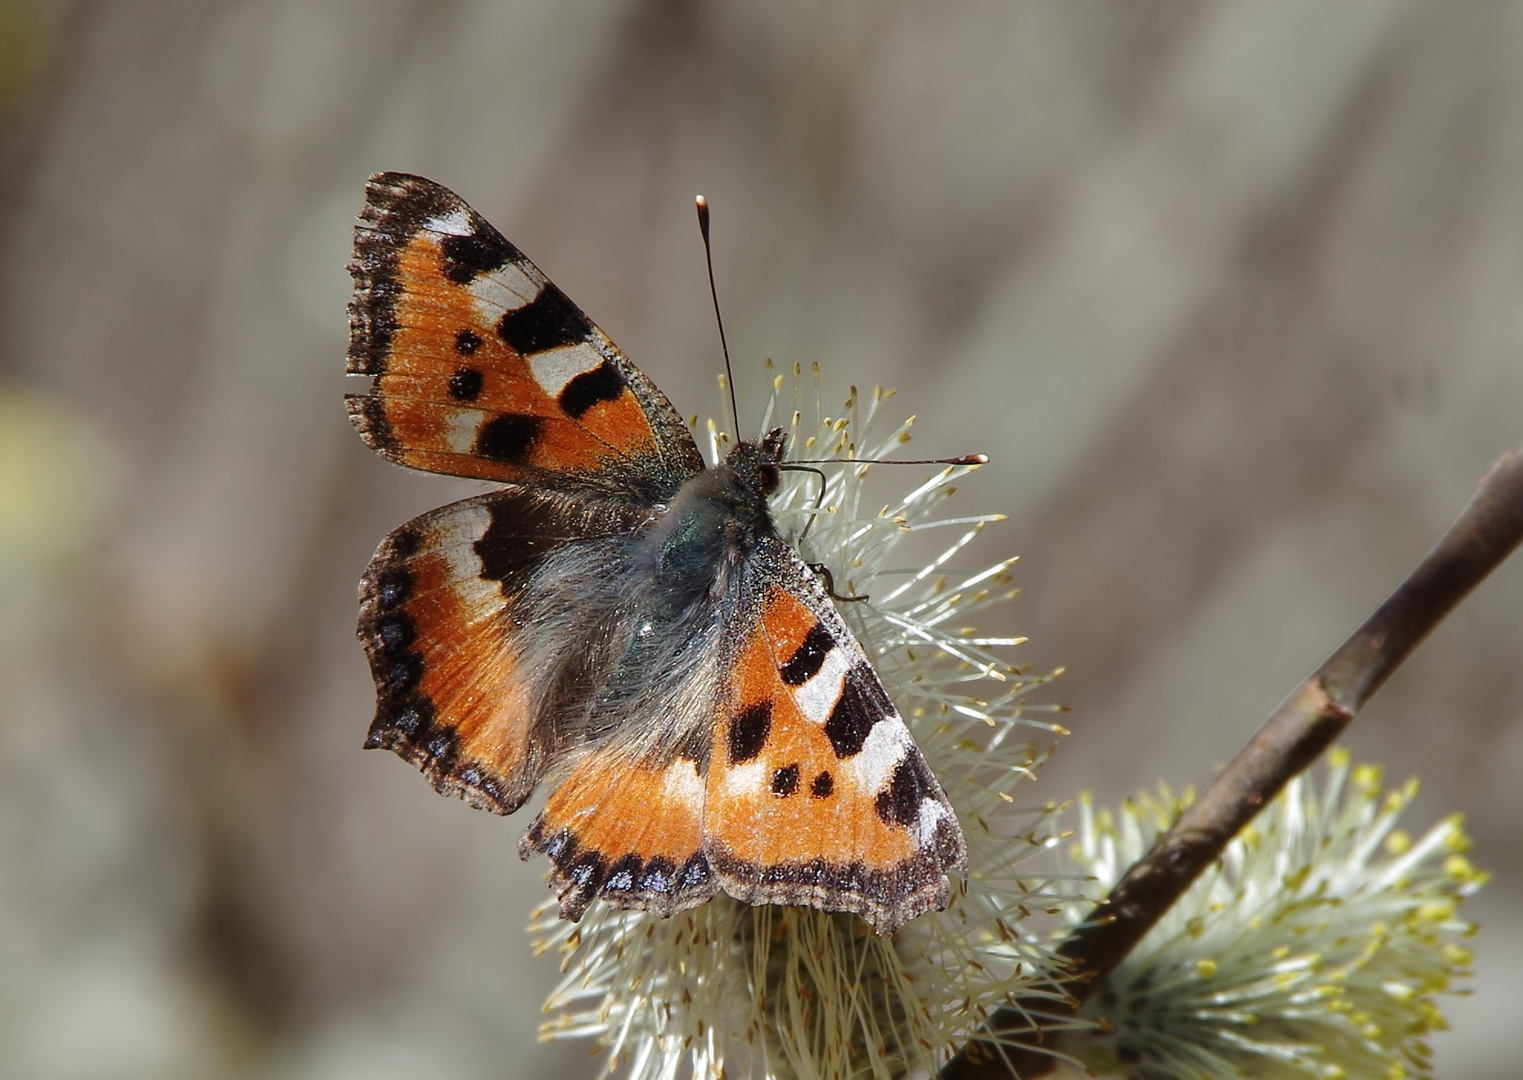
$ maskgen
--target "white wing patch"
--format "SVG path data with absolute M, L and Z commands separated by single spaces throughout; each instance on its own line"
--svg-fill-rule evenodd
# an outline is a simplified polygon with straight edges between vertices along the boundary
M 498 269 L 475 277 L 466 287 L 472 297 L 478 314 L 488 323 L 494 323 L 506 312 L 516 310 L 532 302 L 539 294 L 543 285 L 516 263 L 510 262 Z
M 431 539 L 431 545 L 448 561 L 449 575 L 457 596 L 468 609 L 468 617 L 472 625 L 497 617 L 505 602 L 498 582 L 482 577 L 482 561 L 475 548 L 475 543 L 490 528 L 491 516 L 486 506 L 476 505 L 463 508 L 457 517 L 447 522 L 447 528 L 439 530 Z
M 447 415 L 447 437 L 451 450 L 458 454 L 469 454 L 473 450 L 479 427 L 485 418 L 485 414 L 479 410 L 460 408 L 449 411 Z
M 444 235 L 463 236 L 471 235 L 475 231 L 468 212 L 463 206 L 441 216 L 432 218 L 425 225 L 428 231 Z
M 917 842 L 922 848 L 931 846 L 935 839 L 937 826 L 941 820 L 949 816 L 949 810 L 934 798 L 926 797 L 921 802 L 915 828 Z
M 912 750 L 913 743 L 907 728 L 897 716 L 891 714 L 880 719 L 871 729 L 859 753 L 844 763 L 850 767 L 865 790 L 878 792 L 889 784 L 898 766 Z
M 696 810 L 701 808 L 704 794 L 704 779 L 698 774 L 696 762 L 678 757 L 666 768 L 663 778 L 663 795 Z
M 767 765 L 765 760 L 758 758 L 742 765 L 730 766 L 725 770 L 723 778 L 724 794 L 729 797 L 744 798 L 751 796 L 763 788 Z
M 853 665 L 853 657 L 837 643 L 826 655 L 818 672 L 802 684 L 792 690 L 794 700 L 801 713 L 814 724 L 825 724 L 841 695 L 846 675 Z
M 550 398 L 556 398 L 570 381 L 579 375 L 596 369 L 604 363 L 604 356 L 588 342 L 574 344 L 532 353 L 527 359 L 535 379 Z

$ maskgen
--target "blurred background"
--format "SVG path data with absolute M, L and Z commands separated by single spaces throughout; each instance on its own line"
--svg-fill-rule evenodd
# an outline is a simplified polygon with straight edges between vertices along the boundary
M 455 188 L 524 249 L 689 413 L 715 411 L 717 349 L 690 197 L 707 193 L 743 413 L 762 407 L 762 357 L 824 365 L 830 404 L 852 383 L 897 385 L 925 453 L 989 452 L 996 462 L 966 485 L 965 509 L 1009 512 L 984 554 L 1020 553 L 1022 597 L 993 629 L 1030 635 L 1024 659 L 1068 671 L 1047 693 L 1072 707 L 1066 738 L 1030 801 L 1201 782 L 1405 574 L 1463 504 L 1489 463 L 1523 436 L 1523 3 L 1178 1 L 748 3 L 737 0 L 3 0 L 0 4 L 0 1076 L 42 1080 L 201 1078 L 376 1080 L 592 1076 L 585 1046 L 534 1041 L 554 959 L 532 958 L 522 924 L 545 893 L 541 866 L 516 859 L 520 819 L 504 821 L 441 798 L 393 755 L 360 752 L 374 699 L 354 629 L 356 580 L 380 536 L 409 516 L 463 494 L 467 484 L 394 470 L 361 446 L 342 413 L 349 234 L 368 172 L 415 170 Z M 1426 782 L 1411 829 L 1461 810 L 1496 881 L 1477 898 L 1477 996 L 1450 1000 L 1437 1072 L 1466 1080 L 1516 1076 L 1523 974 L 1523 565 L 1515 558 L 1439 630 L 1351 729 L 1355 755 Z

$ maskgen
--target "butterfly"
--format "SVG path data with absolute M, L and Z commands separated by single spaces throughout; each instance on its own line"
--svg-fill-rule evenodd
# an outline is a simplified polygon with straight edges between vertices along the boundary
M 361 581 L 359 630 L 378 692 L 366 748 L 389 748 L 418 767 L 438 791 L 499 814 L 513 814 L 542 783 L 549 796 L 519 844 L 520 856 L 548 855 L 562 917 L 577 921 L 593 900 L 668 916 L 725 893 L 743 902 L 802 905 L 860 914 L 880 935 L 949 900 L 949 875 L 965 868 L 965 844 L 955 814 L 872 666 L 817 578 L 773 523 L 767 498 L 778 489 L 787 443 L 782 428 L 734 445 L 723 462 L 707 468 L 687 425 L 653 383 L 513 245 L 450 190 L 419 176 L 388 172 L 371 177 L 355 232 L 348 373 L 374 379 L 367 393 L 347 396 L 349 417 L 365 442 L 385 459 L 414 469 L 497 482 L 502 488 L 422 514 L 382 541 Z

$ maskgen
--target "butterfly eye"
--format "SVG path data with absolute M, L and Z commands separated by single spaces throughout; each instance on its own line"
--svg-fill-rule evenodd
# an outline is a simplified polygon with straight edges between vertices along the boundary
M 769 495 L 775 492 L 780 484 L 780 470 L 776 464 L 767 463 L 760 466 L 758 470 L 758 486 L 763 494 Z
M 760 448 L 763 458 L 775 462 L 780 462 L 786 452 L 787 442 L 787 432 L 781 427 L 769 430 L 761 439 Z

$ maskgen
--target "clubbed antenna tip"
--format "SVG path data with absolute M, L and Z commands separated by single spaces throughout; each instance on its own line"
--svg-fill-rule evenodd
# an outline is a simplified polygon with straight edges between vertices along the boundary
M 718 327 L 725 364 L 735 430 L 739 430 L 738 408 L 736 403 L 733 373 L 715 285 L 710 240 L 710 214 L 708 201 L 701 193 L 695 196 L 695 205 L 705 250 L 706 265 L 715 315 Z

